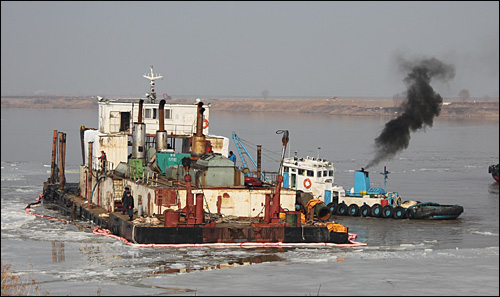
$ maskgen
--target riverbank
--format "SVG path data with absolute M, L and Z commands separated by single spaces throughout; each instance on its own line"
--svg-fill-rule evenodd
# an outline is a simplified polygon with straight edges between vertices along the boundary
M 257 112 L 261 113 L 268 112 L 317 114 L 344 116 L 366 116 L 393 117 L 398 115 L 402 110 L 398 107 L 399 102 L 384 100 L 328 98 L 330 99 L 257 99 L 245 100 L 223 99 L 204 99 L 205 103 L 211 103 L 211 111 L 234 112 Z M 97 109 L 97 99 L 90 97 L 52 96 L 33 96 L 29 97 L 15 96 L 1 96 L 1 108 L 24 108 L 47 109 Z M 499 120 L 499 102 L 483 102 L 479 101 L 467 102 L 447 101 L 445 98 L 439 117 L 444 118 L 475 119 Z M 194 99 L 168 99 L 166 103 L 192 104 Z

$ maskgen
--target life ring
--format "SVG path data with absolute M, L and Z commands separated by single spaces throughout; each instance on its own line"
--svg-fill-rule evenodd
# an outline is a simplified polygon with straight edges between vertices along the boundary
M 203 119 L 204 124 L 205 123 L 203 127 L 203 129 L 207 128 L 209 125 L 209 121 L 207 119 Z
M 312 184 L 310 179 L 308 178 L 307 177 L 304 181 L 304 187 L 308 189 L 310 188 Z

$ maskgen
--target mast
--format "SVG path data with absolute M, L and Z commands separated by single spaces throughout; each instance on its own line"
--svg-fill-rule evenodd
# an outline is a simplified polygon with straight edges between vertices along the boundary
M 144 74 L 143 77 L 149 79 L 150 81 L 150 93 L 146 94 L 147 98 L 149 99 L 149 103 L 155 103 L 156 97 L 156 93 L 154 89 L 155 85 L 155 80 L 158 79 L 162 78 L 163 80 L 163 76 L 157 74 L 156 76 L 153 72 L 153 65 L 150 66 L 151 72 L 151 73 L 147 75 L 148 74 Z

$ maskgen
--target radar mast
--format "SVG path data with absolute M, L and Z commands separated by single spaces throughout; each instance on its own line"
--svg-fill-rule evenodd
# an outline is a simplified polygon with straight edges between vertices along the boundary
M 146 94 L 146 96 L 149 100 L 149 103 L 155 103 L 156 97 L 156 93 L 154 89 L 155 85 L 155 82 L 153 82 L 157 79 L 163 79 L 163 76 L 157 74 L 156 76 L 153 72 L 153 65 L 150 66 L 151 72 L 150 74 L 144 74 L 143 77 L 149 79 L 150 81 L 150 87 L 151 89 L 149 94 Z

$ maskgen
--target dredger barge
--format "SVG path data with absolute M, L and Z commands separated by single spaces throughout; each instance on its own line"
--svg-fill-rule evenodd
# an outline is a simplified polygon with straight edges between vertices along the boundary
M 48 180 L 44 183 L 43 202 L 58 206 L 62 210 L 76 218 L 85 218 L 100 226 L 100 231 L 135 244 L 150 245 L 214 244 L 279 245 L 284 244 L 351 245 L 365 245 L 353 241 L 357 235 L 348 233 L 348 228 L 331 220 L 331 213 L 324 203 L 315 199 L 297 199 L 297 190 L 282 187 L 283 176 L 281 167 L 273 183 L 264 182 L 257 186 L 245 182 L 245 173 L 237 168 L 234 162 L 228 159 L 229 140 L 225 137 L 209 135 L 209 106 L 199 100 L 194 104 L 166 104 L 165 99 L 155 104 L 154 80 L 160 77 L 154 75 L 151 66 L 151 75 L 143 75 L 151 81 L 151 91 L 145 99 L 110 100 L 98 97 L 99 115 L 99 129 L 81 128 L 82 163 L 80 167 L 80 178 L 78 183 L 66 183 L 64 171 L 66 143 L 66 134 L 54 130 L 53 139 L 51 174 Z M 135 200 L 132 220 L 123 212 L 122 197 L 127 186 Z M 282 164 L 289 136 L 287 130 L 282 130 Z M 98 152 L 105 152 L 106 158 L 98 157 Z

